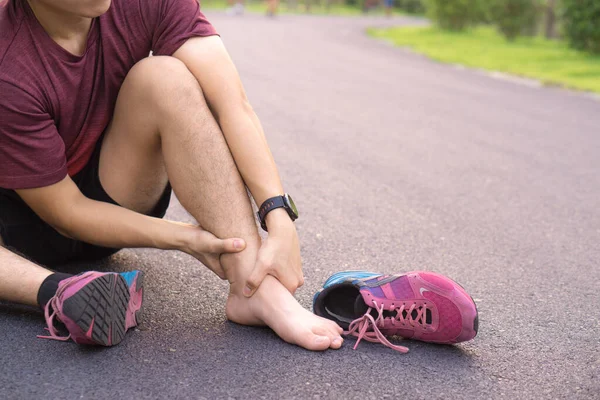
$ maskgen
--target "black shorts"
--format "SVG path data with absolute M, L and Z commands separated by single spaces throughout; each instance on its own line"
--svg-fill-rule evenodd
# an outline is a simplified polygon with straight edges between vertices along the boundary
M 50 267 L 71 262 L 90 261 L 97 260 L 112 255 L 121 249 L 101 247 L 64 237 L 53 228 L 43 221 L 28 207 L 14 191 L 0 188 L 0 234 L 5 246 L 40 264 Z M 76 175 L 72 178 L 83 194 L 90 199 L 118 205 L 106 192 L 101 185 L 98 172 L 101 144 L 102 140 L 100 139 L 88 164 Z M 171 193 L 171 187 L 168 185 L 156 206 L 149 215 L 160 218 L 164 217 L 170 201 Z

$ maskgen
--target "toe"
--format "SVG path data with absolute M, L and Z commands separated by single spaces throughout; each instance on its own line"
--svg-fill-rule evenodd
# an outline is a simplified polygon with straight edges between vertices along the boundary
M 343 339 L 340 332 L 337 331 L 337 329 L 334 329 L 331 334 L 332 335 L 327 335 L 329 336 L 331 341 L 331 345 L 330 347 L 334 349 L 338 349 L 341 347 L 343 343 Z
M 320 327 L 316 327 L 312 330 L 315 334 L 328 337 L 330 342 L 330 347 L 333 349 L 339 349 L 343 343 L 343 339 L 337 331 L 337 330 L 329 326 L 324 326 Z
M 306 335 L 307 343 L 302 346 L 310 350 L 325 350 L 329 348 L 331 344 L 331 339 L 327 336 L 312 334 Z
M 336 323 L 330 320 L 327 320 L 328 325 L 332 331 L 334 331 L 340 334 L 343 332 L 343 329 Z
M 336 324 L 334 324 L 334 327 L 333 327 L 336 332 L 341 335 L 343 332 L 343 328 Z
M 294 343 L 306 349 L 316 351 L 321 351 L 325 350 L 329 348 L 331 344 L 331 340 L 328 335 L 324 332 L 314 328 L 312 330 L 308 330 L 296 333 L 291 341 L 287 340 L 289 342 Z
M 330 347 L 333 349 L 340 349 L 343 343 L 343 338 L 339 336 L 333 340 Z

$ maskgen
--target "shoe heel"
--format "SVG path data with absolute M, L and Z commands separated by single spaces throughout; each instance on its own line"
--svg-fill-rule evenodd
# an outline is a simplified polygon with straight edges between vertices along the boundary
M 76 324 L 83 333 L 83 337 L 72 337 L 76 342 L 84 344 L 96 344 L 106 346 L 112 346 L 118 344 L 123 340 L 126 330 L 126 315 L 130 297 L 129 290 L 126 282 L 120 275 L 111 273 L 99 277 L 90 282 L 79 290 L 72 296 L 65 300 L 63 307 L 63 314 Z
M 135 319 L 136 325 L 140 325 L 143 320 L 144 304 L 144 292 L 143 288 L 144 284 L 144 272 L 139 271 L 136 281 L 136 293 L 140 298 L 141 304 L 139 309 L 135 313 Z

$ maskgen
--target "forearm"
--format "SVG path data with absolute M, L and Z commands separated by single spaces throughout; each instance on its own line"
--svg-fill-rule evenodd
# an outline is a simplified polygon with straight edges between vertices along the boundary
M 237 167 L 258 206 L 269 197 L 284 194 L 279 175 L 260 123 L 248 100 L 236 69 L 218 36 L 207 38 L 193 38 L 188 41 L 173 55 L 183 61 L 196 78 L 213 113 L 222 130 Z
M 245 100 L 237 100 L 238 106 L 229 108 L 218 115 L 218 120 L 231 152 L 240 173 L 258 206 L 267 199 L 274 196 L 283 194 L 283 189 L 278 171 L 260 123 L 254 111 Z
M 162 249 L 178 249 L 182 250 L 185 246 L 191 225 L 183 224 L 151 217 L 111 204 L 92 200 L 85 198 L 81 198 L 69 208 L 69 212 L 62 218 L 52 225 L 64 235 L 85 242 L 100 246 L 116 248 L 137 247 L 148 247 Z
M 284 193 L 279 174 L 262 129 L 259 119 L 248 104 L 231 110 L 222 114 L 220 123 L 237 166 L 258 207 L 267 199 Z M 288 230 L 294 225 L 284 209 L 278 209 L 269 213 L 265 220 L 271 234 L 281 229 Z

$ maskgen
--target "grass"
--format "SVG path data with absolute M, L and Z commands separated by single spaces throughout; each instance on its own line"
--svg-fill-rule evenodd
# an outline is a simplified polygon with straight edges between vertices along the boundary
M 398 27 L 384 29 L 372 28 L 367 31 L 373 37 L 387 40 L 398 46 L 408 47 L 435 60 L 447 63 L 461 64 L 465 66 L 503 72 L 539 80 L 544 84 L 600 93 L 600 56 L 595 56 L 569 48 L 565 42 L 547 40 L 541 37 L 522 37 L 513 42 L 508 42 L 493 29 L 488 27 L 475 28 L 463 33 L 446 32 L 433 27 Z
M 314 0 L 312 2 L 309 15 L 327 15 L 350 16 L 355 16 L 364 15 L 359 7 L 342 4 L 332 4 L 328 10 L 324 4 L 314 4 Z M 279 13 L 284 14 L 306 14 L 304 2 L 299 0 L 295 9 L 288 6 L 287 1 L 280 1 L 279 9 Z M 201 0 L 201 6 L 203 10 L 223 10 L 229 8 L 229 3 L 224 0 Z M 250 12 L 263 13 L 267 12 L 266 1 L 245 1 L 245 10 Z M 379 8 L 369 11 L 368 15 L 384 15 L 384 10 L 380 6 Z M 393 15 L 406 15 L 400 10 L 393 10 Z

